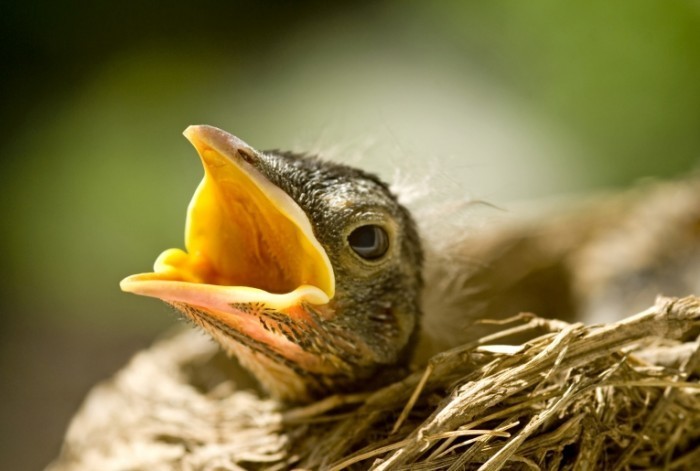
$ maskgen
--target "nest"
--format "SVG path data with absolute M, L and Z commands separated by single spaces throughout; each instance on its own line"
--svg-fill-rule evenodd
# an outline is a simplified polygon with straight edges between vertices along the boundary
M 72 424 L 61 456 L 51 469 L 196 469 L 211 470 L 234 469 L 473 469 L 486 470 L 509 469 L 695 469 L 700 459 L 700 355 L 697 342 L 684 343 L 679 339 L 700 328 L 700 298 L 691 297 L 679 299 L 660 298 L 654 307 L 617 323 L 591 327 L 521 315 L 496 334 L 434 356 L 423 369 L 377 391 L 353 395 L 334 396 L 308 406 L 291 408 L 239 389 L 219 366 L 215 347 L 201 336 L 188 331 L 163 340 L 138 356 L 112 380 L 94 390 Z M 503 344 L 509 336 L 543 328 L 549 331 L 521 345 Z
M 698 469 L 700 458 L 700 356 L 697 336 L 700 331 L 700 298 L 658 298 L 655 305 L 621 321 L 586 325 L 524 314 L 495 322 L 490 332 L 473 328 L 481 339 L 456 345 L 421 361 L 399 381 L 374 391 L 332 397 L 301 407 L 282 404 L 254 391 L 231 361 L 204 335 L 188 329 L 162 339 L 150 348 L 137 354 L 125 368 L 92 391 L 68 429 L 62 453 L 49 470 L 219 470 L 260 469 L 495 470 L 499 469 L 572 470 Z M 457 247 L 466 264 L 432 263 L 426 279 L 451 281 L 427 298 L 429 304 L 447 300 L 453 303 L 450 309 L 469 318 L 497 318 L 505 313 L 526 310 L 558 319 L 565 312 L 622 314 L 637 311 L 641 293 L 664 292 L 697 293 L 700 268 L 700 178 L 645 187 L 566 217 L 538 219 L 533 225 L 501 227 L 495 233 L 470 237 Z M 442 324 L 424 325 L 424 330 L 445 337 L 453 328 L 454 316 Z M 470 273 L 464 269 L 477 255 L 482 262 Z M 430 270 L 453 270 L 453 274 Z
M 688 380 L 700 368 L 700 355 L 697 344 L 668 341 L 700 326 L 700 306 L 698 298 L 670 299 L 661 298 L 655 307 L 618 323 L 592 328 L 521 315 L 524 324 L 433 357 L 424 370 L 366 397 L 353 398 L 363 404 L 346 411 L 346 417 L 322 409 L 335 408 L 345 399 L 333 398 L 312 407 L 285 412 L 283 422 L 296 424 L 295 436 L 304 437 L 299 448 L 314 451 L 300 454 L 300 467 L 343 469 L 478 469 L 688 469 L 700 459 L 700 384 Z M 493 344 L 517 332 L 544 327 L 551 332 L 519 346 Z

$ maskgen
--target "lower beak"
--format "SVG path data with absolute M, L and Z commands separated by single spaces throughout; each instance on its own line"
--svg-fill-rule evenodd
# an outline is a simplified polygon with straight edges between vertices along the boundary
M 265 329 L 254 319 L 262 312 L 273 312 L 291 318 L 309 318 L 309 312 L 304 306 L 327 304 L 334 295 L 335 283 L 332 266 L 325 251 L 314 235 L 310 221 L 304 212 L 290 196 L 267 179 L 262 171 L 267 163 L 266 157 L 232 135 L 210 126 L 190 126 L 184 133 L 197 150 L 204 166 L 205 174 L 188 208 L 185 239 L 185 250 L 171 249 L 164 251 L 156 260 L 153 272 L 129 276 L 120 283 L 123 291 L 159 298 L 180 308 L 187 315 L 201 325 L 202 317 L 244 336 L 280 348 L 293 348 L 288 338 Z

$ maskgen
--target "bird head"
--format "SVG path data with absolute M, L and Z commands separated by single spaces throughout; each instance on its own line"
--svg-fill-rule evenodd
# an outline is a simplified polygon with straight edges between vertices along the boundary
M 211 126 L 190 126 L 184 133 L 199 153 L 205 174 L 189 205 L 185 233 L 185 249 L 167 249 L 156 259 L 153 272 L 129 276 L 120 283 L 124 291 L 159 298 L 180 311 L 186 318 L 209 333 L 229 354 L 235 355 L 273 396 L 290 401 L 306 401 L 332 393 L 360 389 L 407 359 L 418 327 L 422 256 L 418 235 L 411 217 L 385 185 L 375 176 L 344 165 L 286 152 L 259 152 L 234 136 Z

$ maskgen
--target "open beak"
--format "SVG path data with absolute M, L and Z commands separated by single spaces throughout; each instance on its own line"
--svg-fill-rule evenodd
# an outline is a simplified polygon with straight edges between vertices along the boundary
M 251 321 L 251 306 L 255 306 L 254 311 L 269 310 L 289 316 L 309 316 L 302 306 L 327 304 L 334 295 L 335 286 L 334 273 L 327 254 L 314 235 L 310 221 L 304 212 L 288 194 L 268 180 L 260 170 L 267 164 L 264 156 L 234 136 L 211 126 L 190 126 L 183 133 L 198 151 L 206 173 L 194 195 L 188 209 L 185 238 L 185 250 L 167 249 L 156 259 L 153 272 L 129 276 L 121 282 L 121 289 L 128 292 L 159 298 L 178 307 L 185 305 L 193 309 L 181 309 L 191 316 L 203 313 L 230 328 L 268 344 L 274 342 Z

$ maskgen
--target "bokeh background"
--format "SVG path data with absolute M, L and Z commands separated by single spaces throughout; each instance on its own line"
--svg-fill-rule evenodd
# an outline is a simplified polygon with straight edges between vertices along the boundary
M 189 124 L 208 123 L 230 130 L 256 147 L 321 151 L 337 159 L 357 163 L 392 180 L 397 167 L 404 177 L 428 185 L 433 197 L 470 196 L 506 206 L 511 202 L 613 189 L 646 177 L 670 178 L 695 169 L 700 157 L 700 3 L 680 0 L 481 2 L 400 0 L 339 2 L 217 1 L 155 3 L 130 1 L 4 2 L 0 12 L 2 126 L 0 182 L 2 204 L 0 313 L 0 469 L 41 469 L 58 453 L 62 433 L 90 386 L 109 375 L 176 320 L 158 301 L 121 294 L 117 282 L 130 273 L 147 270 L 162 248 L 181 246 L 186 205 L 201 175 L 197 156 L 180 133 Z

